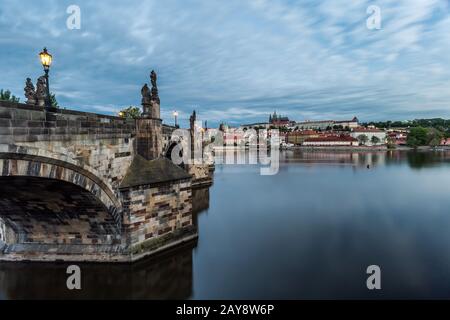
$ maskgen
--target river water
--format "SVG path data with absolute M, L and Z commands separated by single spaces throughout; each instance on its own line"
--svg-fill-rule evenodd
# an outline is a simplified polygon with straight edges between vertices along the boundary
M 279 173 L 272 176 L 260 176 L 260 167 L 255 165 L 217 165 L 212 188 L 194 191 L 196 220 L 199 230 L 199 241 L 167 254 L 131 265 L 102 265 L 82 264 L 82 291 L 70 291 L 66 289 L 66 264 L 0 264 L 0 299 L 49 298 L 202 299 L 325 299 L 450 298 L 450 151 L 412 152 L 402 151 L 363 153 L 344 151 L 326 151 L 306 152 L 297 150 L 281 152 Z M 368 265 L 378 265 L 381 269 L 381 290 L 369 291 L 366 286 Z

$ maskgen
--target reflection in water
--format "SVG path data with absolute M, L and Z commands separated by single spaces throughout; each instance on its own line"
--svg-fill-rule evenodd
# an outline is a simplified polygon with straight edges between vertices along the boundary
M 280 154 L 280 163 L 286 165 L 292 164 L 319 165 L 351 165 L 359 167 L 365 167 L 375 165 L 380 165 L 399 164 L 406 161 L 412 168 L 420 168 L 435 165 L 450 159 L 450 149 L 435 151 L 420 150 L 416 151 L 396 150 L 391 150 L 385 151 L 381 150 L 367 151 L 357 151 L 333 149 L 318 149 L 314 150 L 308 149 L 294 149 L 290 150 L 283 150 Z M 248 150 L 241 149 L 235 150 L 232 149 L 224 151 L 216 152 L 215 159 L 221 161 L 219 167 L 223 162 L 226 165 L 236 165 L 254 163 L 261 164 L 261 159 L 258 153 L 254 154 L 256 157 L 251 157 Z
M 193 214 L 193 223 L 198 229 L 198 215 L 203 212 L 208 210 L 209 207 L 210 195 L 209 187 L 205 187 L 201 188 L 194 188 L 192 191 L 193 206 L 192 210 Z
M 448 188 L 450 179 L 450 155 L 449 151 L 427 152 L 407 152 L 403 151 L 381 152 L 315 151 L 290 150 L 282 153 L 279 174 L 272 176 L 260 176 L 258 166 L 220 166 L 216 167 L 215 183 L 211 190 L 211 201 L 208 215 L 199 215 L 200 242 L 194 253 L 194 298 L 276 299 L 413 298 L 450 298 L 450 224 Z M 366 285 L 366 267 L 373 264 L 380 265 L 382 272 L 382 291 L 368 291 Z
M 399 150 L 365 152 L 353 151 L 325 150 L 321 149 L 316 151 L 290 150 L 281 153 L 280 160 L 286 164 L 295 163 L 300 163 L 314 165 L 336 165 L 340 164 L 347 165 L 351 165 L 359 167 L 376 166 L 396 164 L 400 164 L 407 162 L 410 167 L 416 169 L 438 165 L 442 165 L 443 162 L 450 161 L 450 150 L 434 151 L 397 151 Z
M 418 169 L 435 166 L 435 165 L 439 165 L 440 162 L 448 160 L 450 157 L 450 152 L 411 152 L 407 154 L 407 158 L 409 166 L 414 169 Z
M 193 213 L 196 214 L 208 209 L 209 207 L 209 202 L 210 198 L 209 193 L 209 188 L 196 188 L 192 190 L 193 208 Z
M 166 255 L 131 265 L 82 265 L 82 290 L 76 293 L 65 288 L 67 264 L 0 264 L 0 299 L 34 298 L 97 298 L 164 299 L 169 298 L 224 299 L 379 298 L 450 298 L 450 198 L 448 192 L 450 177 L 450 151 L 421 152 L 390 151 L 386 152 L 312 151 L 289 150 L 281 153 L 279 174 L 272 176 L 260 176 L 258 166 L 244 165 L 220 165 L 216 168 L 213 188 L 193 190 L 195 222 L 199 229 L 199 243 Z M 366 267 L 372 264 L 380 265 L 382 272 L 382 290 L 377 292 L 366 290 Z
M 66 286 L 67 275 L 66 270 L 70 263 L 0 263 L 0 299 L 188 299 L 192 294 L 192 281 L 193 270 L 192 252 L 198 241 L 193 241 L 169 252 L 131 264 L 78 264 L 82 271 L 82 290 L 69 291 Z M 198 213 L 208 208 L 209 204 L 209 188 L 199 188 L 192 191 L 195 205 L 193 209 L 194 218 L 196 222 Z
M 142 261 L 134 264 L 79 264 L 82 274 L 82 290 L 69 291 L 66 286 L 67 275 L 66 270 L 70 263 L 60 263 L 56 264 L 46 263 L 0 263 L 0 299 L 7 299 L 187 299 L 191 295 L 192 287 L 192 251 L 195 243 L 191 243 L 183 248 L 179 248 L 168 255 L 156 257 L 154 259 Z

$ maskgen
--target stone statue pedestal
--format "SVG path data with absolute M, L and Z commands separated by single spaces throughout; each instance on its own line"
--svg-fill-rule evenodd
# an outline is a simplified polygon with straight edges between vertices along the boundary
M 137 130 L 136 139 L 136 153 L 148 160 L 156 159 L 162 155 L 163 144 L 162 137 L 162 119 L 150 118 L 142 118 L 136 119 Z
M 142 103 L 143 111 L 141 117 L 144 118 L 151 118 L 151 104 L 149 103 Z
M 149 103 L 142 103 L 143 110 L 142 117 L 145 118 L 160 119 L 160 107 L 158 103 L 154 101 L 153 101 Z

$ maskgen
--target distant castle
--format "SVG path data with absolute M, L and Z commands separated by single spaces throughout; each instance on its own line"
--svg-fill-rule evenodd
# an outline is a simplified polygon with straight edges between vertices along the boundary
M 290 123 L 290 121 L 288 117 L 280 116 L 282 115 L 277 115 L 276 111 L 275 110 L 274 113 L 270 115 L 269 116 L 269 124 L 278 125 L 285 125 Z

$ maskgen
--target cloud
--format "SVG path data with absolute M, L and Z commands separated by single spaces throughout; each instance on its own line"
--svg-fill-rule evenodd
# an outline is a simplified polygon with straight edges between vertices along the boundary
M 123 107 L 140 104 L 140 87 L 147 81 L 151 68 L 158 72 L 163 118 L 170 123 L 172 110 L 179 110 L 181 121 L 186 121 L 193 108 L 211 124 L 220 122 L 241 123 L 266 120 L 268 113 L 274 110 L 296 119 L 344 118 L 355 115 L 365 120 L 402 119 L 424 116 L 450 117 L 450 64 L 449 6 L 446 0 L 352 1 L 341 0 L 317 1 L 218 0 L 156 1 L 110 1 L 106 3 L 86 1 L 76 1 L 81 10 L 81 30 L 67 30 L 66 25 L 66 9 L 71 3 L 64 1 L 28 1 L 26 5 L 12 0 L 3 0 L 0 12 L 0 57 L 4 62 L 0 87 L 10 89 L 17 95 L 22 94 L 25 77 L 37 78 L 42 72 L 36 55 L 45 45 L 54 54 L 54 63 L 51 72 L 51 88 L 57 95 L 60 105 L 81 110 L 113 113 Z M 367 30 L 366 25 L 366 8 L 373 3 L 381 8 L 382 30 Z

